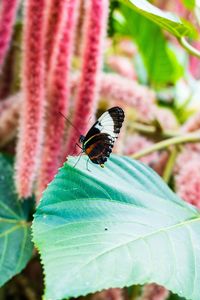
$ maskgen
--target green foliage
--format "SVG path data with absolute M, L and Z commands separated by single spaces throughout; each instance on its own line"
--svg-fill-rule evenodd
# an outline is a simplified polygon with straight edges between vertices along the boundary
M 121 287 L 152 282 L 159 283 L 176 293 L 189 299 L 200 300 L 200 292 L 199 288 L 200 276 L 199 272 L 200 266 L 200 214 L 196 209 L 178 198 L 167 186 L 157 174 L 143 164 L 125 157 L 113 156 L 107 163 L 105 169 L 101 169 L 98 165 L 90 164 L 90 173 L 86 168 L 87 157 L 82 157 L 80 162 L 76 168 L 72 167 L 77 159 L 71 158 L 64 165 L 44 193 L 35 215 L 33 225 L 33 235 L 35 243 L 40 252 L 45 274 L 47 299 L 59 299 L 67 297 L 75 297 L 111 287 Z
M 166 30 L 176 37 L 180 38 L 182 36 L 193 36 L 194 34 L 194 30 L 193 26 L 188 23 L 184 23 L 175 15 L 169 12 L 165 12 L 156 7 L 147 1 L 145 0 L 119 0 L 124 3 L 125 3 L 132 9 L 147 18 L 155 23 L 162 28 Z
M 169 298 L 166 300 L 187 300 L 185 298 L 181 297 L 180 297 L 176 294 L 171 294 Z
M 182 0 L 184 5 L 185 5 L 185 7 L 191 10 L 193 10 L 195 7 L 196 2 L 195 4 L 196 1 L 194 0 Z
M 120 7 L 116 14 L 114 14 L 115 22 L 115 28 L 117 32 L 123 35 L 128 35 L 134 40 L 138 47 L 140 55 L 141 55 L 147 70 L 149 81 L 151 85 L 156 86 L 172 84 L 178 80 L 182 74 L 182 68 L 172 50 L 168 46 L 167 42 L 160 27 L 128 7 L 124 5 L 120 5 Z M 119 18 L 121 13 L 121 19 Z
M 30 227 L 27 222 L 28 215 L 26 205 L 23 205 L 17 197 L 14 186 L 13 181 L 13 169 L 10 163 L 0 154 L 0 173 L 1 171 L 0 180 L 0 275 L 0 286 L 1 286 L 12 277 L 21 271 L 26 265 L 32 254 L 33 246 L 31 239 L 31 234 Z

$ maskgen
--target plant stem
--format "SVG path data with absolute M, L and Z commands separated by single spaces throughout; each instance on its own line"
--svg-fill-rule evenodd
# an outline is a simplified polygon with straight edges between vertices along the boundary
M 179 43 L 183 46 L 184 50 L 185 49 L 191 54 L 199 58 L 200 58 L 200 51 L 199 51 L 191 45 L 189 44 L 185 37 L 182 37 L 178 38 Z
M 163 131 L 158 133 L 156 127 L 152 125 L 148 125 L 136 122 L 134 122 L 128 127 L 131 129 L 142 133 L 147 135 L 151 135 L 160 134 L 162 137 L 167 138 L 176 136 L 181 135 L 183 134 L 177 131 L 169 130 Z
M 174 165 L 177 155 L 178 152 L 176 147 L 173 147 L 171 150 L 170 155 L 168 160 L 162 177 L 163 177 L 163 180 L 167 183 L 168 183 L 171 177 L 172 172 L 174 167 Z
M 132 158 L 137 159 L 138 159 L 151 153 L 167 148 L 172 145 L 174 145 L 186 143 L 191 143 L 200 142 L 200 131 L 198 131 L 196 132 L 191 133 L 180 135 L 182 136 L 177 136 L 157 143 L 147 148 L 132 155 Z

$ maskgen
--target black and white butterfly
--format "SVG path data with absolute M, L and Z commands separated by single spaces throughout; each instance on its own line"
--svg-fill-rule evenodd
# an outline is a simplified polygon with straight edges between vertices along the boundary
M 109 109 L 101 115 L 95 123 L 89 130 L 85 136 L 81 135 L 79 141 L 82 145 L 82 151 L 85 152 L 93 163 L 98 164 L 102 167 L 104 167 L 104 163 L 106 162 L 108 157 L 109 157 L 115 142 L 118 137 L 125 115 L 123 110 L 119 107 L 114 107 Z

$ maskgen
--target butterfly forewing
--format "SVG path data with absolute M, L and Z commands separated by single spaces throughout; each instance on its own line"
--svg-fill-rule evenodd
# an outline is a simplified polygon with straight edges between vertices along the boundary
M 91 128 L 88 132 L 84 139 L 83 144 L 83 148 L 85 152 L 89 157 L 92 162 L 98 164 L 102 165 L 107 159 L 112 151 L 113 146 L 115 141 L 119 135 L 120 129 L 124 120 L 124 114 L 123 110 L 119 107 L 114 107 L 102 114 L 102 115 Z

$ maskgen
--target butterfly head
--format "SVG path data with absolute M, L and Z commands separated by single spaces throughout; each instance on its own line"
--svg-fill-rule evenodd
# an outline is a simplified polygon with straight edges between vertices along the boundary
M 85 136 L 81 135 L 80 134 L 79 142 L 82 143 L 84 142 L 85 138 Z

